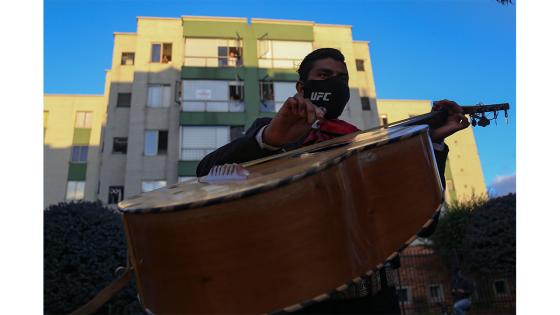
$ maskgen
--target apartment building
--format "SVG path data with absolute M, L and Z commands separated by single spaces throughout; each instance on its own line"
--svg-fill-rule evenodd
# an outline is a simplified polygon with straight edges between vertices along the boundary
M 44 96 L 44 173 L 43 177 L 44 183 L 44 207 L 65 200 L 97 200 L 98 194 L 97 190 L 99 179 L 99 157 L 101 133 L 101 128 L 105 121 L 106 98 L 102 95 L 58 95 L 50 94 Z
M 136 33 L 114 33 L 113 67 L 108 71 L 108 100 L 107 121 L 103 136 L 104 149 L 101 156 L 100 199 L 107 202 L 115 191 L 125 197 L 194 177 L 198 162 L 205 155 L 241 135 L 257 117 L 272 117 L 282 105 L 286 98 L 295 94 L 295 85 L 298 78 L 296 71 L 302 59 L 313 50 L 322 47 L 334 47 L 340 49 L 347 57 L 350 77 L 351 98 L 342 118 L 352 122 L 362 129 L 378 124 L 376 100 L 367 42 L 353 40 L 350 25 L 323 25 L 305 21 L 289 21 L 237 18 L 185 17 L 175 19 L 138 17 Z
M 375 127 L 384 122 L 379 110 L 381 102 L 377 99 L 368 42 L 353 39 L 351 25 L 318 24 L 310 21 L 184 16 L 180 18 L 137 17 L 137 32 L 131 33 L 114 32 L 114 44 L 111 69 L 107 70 L 103 105 L 106 113 L 101 127 L 98 176 L 95 197 L 105 203 L 114 204 L 127 197 L 194 177 L 198 163 L 204 155 L 242 135 L 257 117 L 273 117 L 286 99 L 296 93 L 297 69 L 303 58 L 314 49 L 325 47 L 337 48 L 345 55 L 349 73 L 350 99 L 341 117 L 362 129 Z M 401 114 L 424 109 L 429 101 L 416 101 L 383 107 L 383 115 L 396 120 Z M 478 155 L 471 153 L 461 156 L 479 168 Z M 478 191 L 486 191 L 482 180 L 482 186 L 475 186 Z M 470 174 L 471 169 L 463 167 L 464 174 Z M 470 132 L 468 136 L 474 146 L 474 139 Z M 84 198 L 88 199 L 91 193 L 85 193 Z M 396 104 L 392 100 L 384 104 Z M 88 181 L 85 190 L 90 190 Z

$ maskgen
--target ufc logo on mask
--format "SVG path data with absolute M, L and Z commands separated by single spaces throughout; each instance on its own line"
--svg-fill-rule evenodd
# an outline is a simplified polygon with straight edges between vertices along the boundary
M 310 96 L 310 99 L 313 101 L 322 100 L 326 101 L 330 101 L 329 98 L 329 96 L 333 93 L 329 92 L 312 92 Z

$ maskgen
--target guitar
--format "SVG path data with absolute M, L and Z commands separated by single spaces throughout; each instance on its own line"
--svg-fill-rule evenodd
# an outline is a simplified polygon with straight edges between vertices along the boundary
M 346 135 L 323 142 L 239 165 L 218 166 L 210 175 L 221 179 L 202 181 L 195 179 L 129 198 L 118 205 L 123 217 L 131 262 L 135 271 L 140 300 L 148 313 L 247 313 L 292 312 L 324 300 L 373 275 L 375 271 L 394 258 L 418 236 L 433 228 L 443 203 L 443 191 L 429 135 L 429 126 L 436 126 L 446 119 L 446 111 L 436 111 L 394 123 Z M 463 107 L 473 125 L 486 126 L 484 113 L 510 109 L 508 104 Z

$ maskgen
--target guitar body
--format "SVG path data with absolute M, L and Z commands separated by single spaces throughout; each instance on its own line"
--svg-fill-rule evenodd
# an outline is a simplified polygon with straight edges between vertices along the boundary
M 261 313 L 296 310 L 311 303 L 329 298 L 329 294 L 344 289 L 346 285 L 368 275 L 413 240 L 422 227 L 428 226 L 443 201 L 443 192 L 426 126 L 412 126 L 359 132 L 244 165 L 250 174 L 247 180 L 209 184 L 192 180 L 133 197 L 120 203 L 132 265 L 136 272 L 137 285 L 143 306 L 154 314 L 223 313 Z

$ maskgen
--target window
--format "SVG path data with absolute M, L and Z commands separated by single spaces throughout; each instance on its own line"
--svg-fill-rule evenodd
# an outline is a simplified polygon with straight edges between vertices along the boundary
M 360 59 L 356 59 L 356 65 L 357 71 L 365 71 L 364 64 L 364 60 Z
M 44 127 L 43 125 L 44 129 L 44 136 L 45 138 L 46 134 L 48 119 L 49 111 L 44 111 L 44 116 L 43 114 L 44 122 L 43 120 Z
M 371 110 L 370 102 L 369 101 L 369 97 L 362 97 L 360 98 L 361 100 L 362 110 Z
M 151 62 L 156 63 L 170 63 L 172 60 L 172 44 L 170 43 L 154 43 L 153 45 L 152 43 L 151 54 Z
M 430 301 L 435 302 L 442 302 L 444 301 L 443 294 L 442 286 L 439 284 L 435 284 L 437 285 L 432 285 L 428 286 L 428 297 Z
M 184 66 L 211 67 L 232 67 L 241 66 L 243 63 L 242 59 L 243 53 L 243 40 L 240 38 L 185 38 L 185 46 Z
M 158 131 L 158 140 L 157 145 L 158 151 L 157 149 L 158 154 L 165 154 L 167 153 L 168 139 L 168 131 Z
M 167 131 L 159 130 L 146 130 L 145 133 L 144 154 L 147 156 L 162 155 L 167 153 L 167 146 L 168 140 L 167 142 L 168 133 Z
M 118 93 L 117 102 L 116 106 L 119 107 L 130 107 L 131 105 L 131 93 Z
M 124 194 L 124 186 L 109 186 L 108 197 L 108 204 L 116 204 L 121 201 L 123 200 Z
M 92 112 L 82 112 L 80 111 L 76 113 L 75 122 L 75 128 L 91 128 L 92 124 Z
M 79 200 L 84 199 L 85 182 L 83 181 L 68 181 L 67 185 L 66 196 L 66 200 Z
M 508 292 L 505 280 L 497 280 L 495 281 L 494 282 L 494 286 L 493 284 L 495 294 L 498 295 L 508 295 Z
M 112 153 L 114 154 L 118 153 L 122 154 L 126 154 L 127 152 L 127 137 L 117 137 L 113 138 L 113 148 Z
M 121 56 L 121 65 L 134 65 L 135 52 L 123 52 Z
M 244 99 L 244 85 L 242 81 L 232 81 L 234 82 L 229 82 L 229 99 L 233 101 L 243 101 Z
M 183 92 L 182 111 L 211 112 L 244 112 L 244 82 L 239 80 L 234 81 L 216 80 L 183 80 Z
M 277 112 L 282 106 L 287 98 L 293 96 L 296 92 L 295 85 L 296 87 L 296 82 L 283 82 L 261 81 L 260 84 L 260 89 L 261 105 L 260 112 Z
M 181 154 L 180 159 L 186 161 L 197 161 L 202 159 L 206 155 L 218 148 L 230 142 L 231 128 L 226 126 L 194 126 L 190 127 L 181 127 Z
M 232 81 L 228 83 L 229 94 L 228 111 L 231 112 L 244 112 L 244 81 Z
M 310 42 L 296 41 L 263 40 L 262 40 L 258 40 L 257 46 L 258 54 L 258 68 L 278 68 L 297 69 L 302 60 L 313 50 L 312 43 Z
M 71 153 L 71 157 L 70 162 L 75 163 L 87 163 L 88 149 L 90 148 L 87 146 L 72 146 Z
M 147 107 L 169 107 L 171 100 L 171 87 L 168 85 L 148 85 L 148 100 Z
M 383 114 L 379 117 L 381 117 L 381 122 L 382 126 L 385 126 L 385 128 L 388 124 L 388 116 L 385 114 Z
M 274 101 L 274 86 L 272 81 L 260 81 L 260 94 L 261 100 L 268 101 Z
M 405 303 L 406 304 L 411 302 L 410 289 L 407 287 L 400 287 L 402 288 L 397 288 L 397 292 L 399 300 L 399 302 Z
M 242 54 L 242 47 L 230 47 L 218 46 L 218 65 L 221 67 L 233 67 L 241 65 L 240 58 Z
M 142 181 L 142 192 L 147 192 L 164 187 L 167 185 L 166 181 L 164 180 L 158 180 L 154 181 Z

